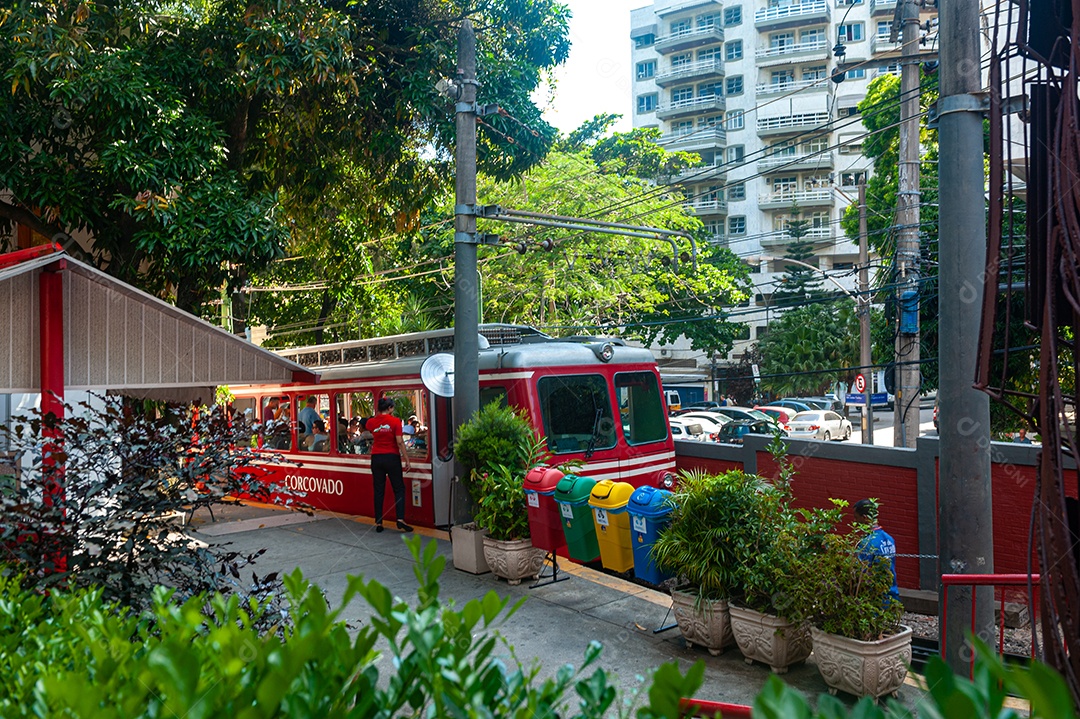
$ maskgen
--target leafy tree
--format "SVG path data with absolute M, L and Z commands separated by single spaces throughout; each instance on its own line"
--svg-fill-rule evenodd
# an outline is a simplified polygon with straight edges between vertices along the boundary
M 486 120 L 478 144 L 479 165 L 496 178 L 517 175 L 541 159 L 556 136 L 529 96 L 545 72 L 564 60 L 568 52 L 566 8 L 551 0 L 494 0 L 481 4 L 419 0 L 86 0 L 26 0 L 0 9 L 0 66 L 11 91 L 0 104 L 0 184 L 12 198 L 0 203 L 0 222 L 20 222 L 46 236 L 78 235 L 98 266 L 194 309 L 228 281 L 232 287 L 288 250 L 304 256 L 318 279 L 366 273 L 373 263 L 398 261 L 394 247 L 357 251 L 357 245 L 414 222 L 422 208 L 445 187 L 454 131 L 452 106 L 434 91 L 437 78 L 454 75 L 457 25 L 468 14 L 477 25 L 481 102 L 496 99 L 509 115 Z M 329 316 L 333 307 L 356 299 L 340 281 L 329 280 L 315 314 Z
M 776 307 L 786 307 L 800 304 L 808 300 L 822 295 L 820 273 L 808 267 L 798 264 L 785 265 L 785 272 L 778 282 L 772 298 Z M 787 222 L 786 233 L 791 239 L 784 258 L 807 264 L 814 257 L 813 242 L 807 239 L 809 224 L 808 220 L 800 219 L 801 209 L 794 203 L 790 210 L 791 217 Z

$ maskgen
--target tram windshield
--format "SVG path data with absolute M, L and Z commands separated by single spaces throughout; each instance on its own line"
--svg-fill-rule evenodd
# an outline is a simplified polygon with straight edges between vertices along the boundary
M 615 373 L 615 384 L 624 436 L 629 444 L 634 445 L 665 440 L 668 432 L 668 425 L 656 376 L 650 371 Z
M 537 383 L 544 429 L 549 450 L 557 454 L 614 448 L 616 442 L 615 425 L 612 414 L 612 405 L 606 379 L 601 374 L 588 375 L 566 375 L 542 377 Z

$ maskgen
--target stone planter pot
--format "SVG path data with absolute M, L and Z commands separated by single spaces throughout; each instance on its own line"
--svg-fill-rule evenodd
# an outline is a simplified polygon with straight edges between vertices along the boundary
M 486 531 L 478 529 L 475 524 L 466 524 L 451 527 L 451 536 L 453 564 L 456 569 L 475 574 L 489 573 L 490 569 L 484 555 L 483 539 L 486 535 Z
M 805 625 L 798 626 L 783 618 L 731 605 L 729 608 L 732 631 L 736 644 L 749 665 L 755 661 L 769 665 L 771 670 L 777 674 L 786 673 L 790 665 L 803 661 L 810 655 L 812 647 L 809 627 Z
M 673 612 L 680 630 L 686 641 L 686 646 L 691 649 L 695 644 L 704 647 L 714 656 L 719 655 L 725 648 L 733 643 L 733 639 L 729 611 L 727 602 L 722 600 L 702 600 L 699 604 L 697 594 L 678 590 L 672 590 L 672 600 Z
M 866 642 L 826 633 L 815 627 L 811 628 L 814 657 L 821 675 L 834 695 L 840 689 L 855 696 L 868 696 L 877 698 L 897 691 L 904 682 L 912 655 L 911 643 L 912 629 L 903 625 L 898 633 L 876 641 Z
M 483 553 L 491 572 L 497 576 L 506 579 L 510 585 L 520 584 L 521 580 L 528 578 L 533 579 L 538 578 L 546 556 L 544 550 L 533 547 L 530 539 L 507 541 L 498 541 L 486 536 L 483 540 Z

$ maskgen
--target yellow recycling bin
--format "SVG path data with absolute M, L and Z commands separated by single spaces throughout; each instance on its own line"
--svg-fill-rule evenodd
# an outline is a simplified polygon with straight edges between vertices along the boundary
M 589 504 L 592 511 L 601 558 L 602 567 L 617 572 L 627 572 L 634 567 L 633 547 L 630 528 L 630 518 L 626 511 L 628 503 L 634 491 L 634 487 L 629 483 L 610 480 L 602 480 L 595 485 L 590 495 Z

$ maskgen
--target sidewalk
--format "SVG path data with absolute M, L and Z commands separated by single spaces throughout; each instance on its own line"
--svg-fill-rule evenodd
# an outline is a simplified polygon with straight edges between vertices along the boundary
M 524 664 L 539 661 L 542 678 L 552 675 L 563 664 L 581 665 L 589 640 L 599 640 L 605 648 L 598 664 L 617 677 L 611 681 L 625 693 L 646 687 L 650 672 L 664 662 L 677 660 L 684 669 L 700 659 L 706 665 L 705 683 L 694 698 L 750 705 L 770 673 L 766 666 L 748 666 L 734 646 L 715 658 L 701 648 L 687 649 L 677 627 L 654 634 L 655 629 L 674 623 L 667 595 L 586 567 L 560 561 L 560 573 L 567 572 L 568 580 L 531 589 L 527 583 L 512 587 L 488 574 L 477 576 L 453 569 L 448 533 L 417 528 L 426 541 L 437 541 L 439 553 L 448 559 L 441 583 L 442 597 L 462 603 L 495 590 L 500 596 L 527 597 L 526 603 L 501 631 Z M 214 509 L 216 522 L 203 510 L 191 521 L 192 536 L 211 544 L 230 543 L 230 548 L 247 552 L 267 548 L 253 569 L 261 576 L 272 571 L 290 572 L 298 566 L 307 578 L 322 587 L 333 605 L 340 604 L 349 574 L 379 580 L 395 594 L 407 599 L 415 595 L 416 583 L 412 570 L 412 558 L 399 533 L 391 529 L 376 534 L 369 520 L 325 513 L 310 516 L 260 505 L 229 505 Z M 811 659 L 783 676 L 786 682 L 812 697 L 828 691 Z M 358 625 L 368 619 L 367 605 L 355 600 L 344 612 L 344 619 Z M 910 708 L 920 695 L 911 678 L 901 690 L 901 701 Z

